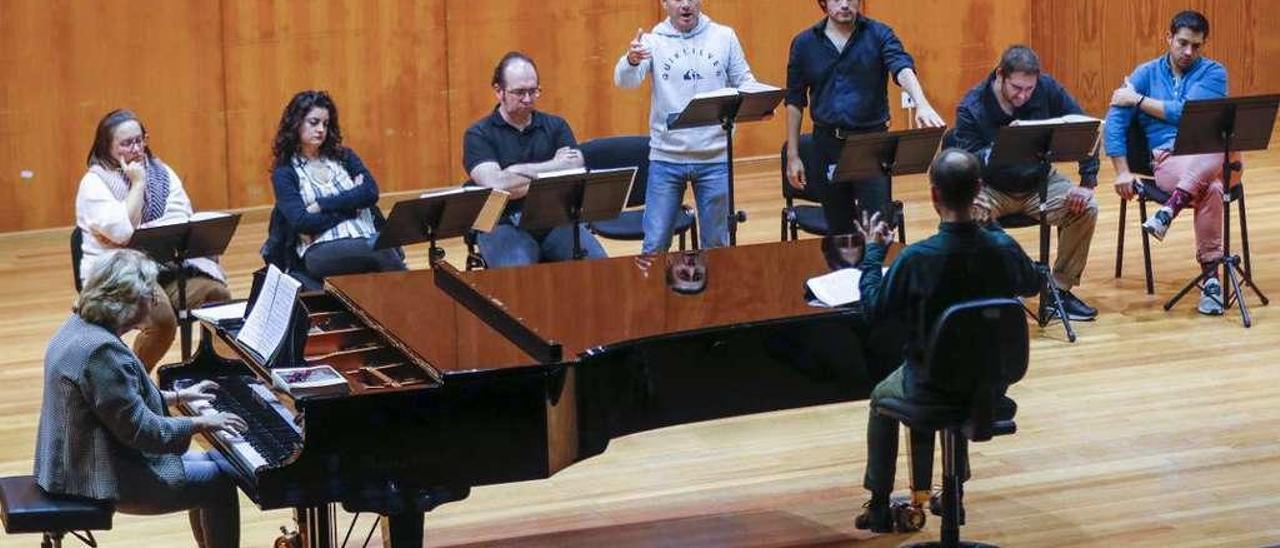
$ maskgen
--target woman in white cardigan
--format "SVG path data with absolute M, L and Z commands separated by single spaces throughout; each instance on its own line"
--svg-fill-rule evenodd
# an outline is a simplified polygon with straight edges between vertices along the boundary
M 93 144 L 87 157 L 88 170 L 80 181 L 76 201 L 77 226 L 83 233 L 81 279 L 85 279 L 100 255 L 107 250 L 126 246 L 136 229 L 188 220 L 193 212 L 191 203 L 175 171 L 157 158 L 148 147 L 146 129 L 135 114 L 128 110 L 118 109 L 106 114 L 98 124 Z M 208 259 L 192 259 L 181 265 L 164 265 L 159 282 L 163 289 L 159 294 L 162 301 L 152 308 L 133 344 L 133 349 L 148 370 L 153 370 L 172 344 L 178 325 L 174 305 L 178 300 L 177 268 L 187 269 L 186 300 L 188 307 L 194 308 L 203 304 L 224 301 L 230 298 L 224 273 L 215 261 Z

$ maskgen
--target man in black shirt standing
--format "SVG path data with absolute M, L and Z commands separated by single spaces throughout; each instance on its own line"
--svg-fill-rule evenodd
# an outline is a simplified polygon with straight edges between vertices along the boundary
M 937 234 L 902 250 L 885 276 L 880 275 L 893 229 L 874 217 L 861 228 L 867 242 L 860 287 L 865 315 L 869 323 L 898 325 L 905 331 L 906 355 L 903 364 L 875 387 L 871 394 L 872 404 L 883 398 L 900 398 L 919 403 L 953 403 L 952 391 L 920 377 L 918 368 L 923 366 L 928 335 L 940 314 L 952 305 L 974 299 L 1036 295 L 1041 286 L 1041 275 L 1016 241 L 997 229 L 982 228 L 972 217 L 972 203 L 981 186 L 981 164 L 974 154 L 955 148 L 944 150 L 934 161 L 929 172 L 932 202 L 942 221 Z M 867 437 L 868 451 L 864 487 L 872 493 L 865 512 L 855 520 L 856 527 L 877 532 L 893 532 L 889 499 L 893 489 L 898 442 L 898 421 L 872 412 L 869 416 Z M 913 453 L 932 455 L 932 435 L 912 440 L 927 447 L 913 447 Z
M 818 158 L 830 179 L 847 135 L 886 131 L 890 116 L 887 86 L 890 77 L 909 94 L 917 106 L 916 120 L 920 126 L 941 127 L 946 125 L 929 103 L 917 78 L 913 60 L 889 26 L 860 14 L 860 0 L 818 0 L 818 5 L 826 12 L 826 17 L 794 38 L 791 45 L 787 79 L 787 171 L 790 185 L 801 189 L 808 183 L 798 148 L 804 109 L 810 105 Z M 830 234 L 850 233 L 854 228 L 855 208 L 870 212 L 885 211 L 888 200 L 888 180 L 882 176 L 869 180 L 832 183 L 822 192 L 824 212 Z
M 535 102 L 542 94 L 536 66 L 530 58 L 520 52 L 510 52 L 501 59 L 495 68 L 492 83 L 499 102 L 491 114 L 474 123 L 465 133 L 463 153 L 464 166 L 472 181 L 480 185 L 508 192 L 510 200 L 499 222 L 492 231 L 479 233 L 477 240 L 488 267 L 514 266 L 573 259 L 573 225 L 565 225 L 546 231 L 529 232 L 518 227 L 525 195 L 540 173 L 584 167 L 584 160 L 571 129 L 563 118 L 535 110 Z M 581 245 L 588 259 L 606 257 L 604 249 L 583 225 L 578 227 Z
M 1094 196 L 1100 160 L 1095 155 L 1079 163 L 1080 185 L 1076 186 L 1056 170 L 1045 171 L 1041 164 L 1035 163 L 1010 169 L 987 170 L 984 186 L 975 203 L 975 216 L 980 223 L 1011 214 L 1024 214 L 1037 219 L 1041 215 L 1038 190 L 1044 178 L 1048 178 L 1048 189 L 1044 213 L 1049 224 L 1059 228 L 1060 238 L 1052 275 L 1062 292 L 1063 307 L 1070 320 L 1086 321 L 1095 319 L 1097 311 L 1069 291 L 1078 285 L 1086 264 L 1099 210 Z M 989 76 L 968 92 L 957 108 L 955 145 L 974 153 L 984 160 L 989 157 L 999 128 L 1024 120 L 1041 120 L 1082 113 L 1081 108 L 1065 89 L 1049 75 L 1042 72 L 1038 56 L 1028 46 L 1014 45 L 1005 51 L 998 66 Z

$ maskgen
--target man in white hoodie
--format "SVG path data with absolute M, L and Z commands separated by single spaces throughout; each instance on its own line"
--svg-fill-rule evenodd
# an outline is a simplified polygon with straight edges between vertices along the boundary
M 727 138 L 719 126 L 670 131 L 667 124 L 674 115 L 680 113 L 695 94 L 755 81 L 737 36 L 731 28 L 716 23 L 701 12 L 701 0 L 660 0 L 668 16 L 647 34 L 640 30 L 615 68 L 614 82 L 621 88 L 638 88 L 649 74 L 653 76 L 650 118 L 651 134 L 650 169 L 647 183 L 642 254 L 664 253 L 669 248 L 686 181 L 692 184 L 696 201 L 701 246 L 705 248 L 727 246 L 729 241 Z

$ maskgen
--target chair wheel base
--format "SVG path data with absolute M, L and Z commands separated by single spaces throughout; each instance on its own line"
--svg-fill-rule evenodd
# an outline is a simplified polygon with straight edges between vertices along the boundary
M 926 524 L 927 515 L 922 507 L 913 504 L 906 500 L 895 500 L 890 504 L 891 517 L 895 532 L 902 533 L 907 533 L 920 531 Z

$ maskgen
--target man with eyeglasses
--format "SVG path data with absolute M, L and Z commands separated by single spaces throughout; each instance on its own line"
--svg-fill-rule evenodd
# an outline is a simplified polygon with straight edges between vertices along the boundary
M 491 114 L 473 124 L 464 135 L 463 161 L 465 169 L 475 183 L 509 193 L 511 198 L 497 226 L 491 231 L 478 234 L 477 241 L 487 266 L 491 268 L 568 260 L 573 259 L 573 225 L 563 225 L 550 230 L 528 231 L 518 227 L 524 199 L 532 182 L 542 173 L 583 167 L 584 161 L 570 126 L 563 118 L 536 110 L 535 105 L 541 94 L 537 69 L 532 59 L 520 52 L 509 52 L 501 59 L 494 70 L 492 85 L 499 103 Z M 581 245 L 588 258 L 606 258 L 605 250 L 584 226 L 578 228 Z
M 1054 279 L 1062 291 L 1063 307 L 1069 320 L 1086 321 L 1095 319 L 1097 311 L 1072 293 L 1071 289 L 1078 285 L 1086 264 L 1097 219 L 1098 208 L 1094 195 L 1099 167 L 1097 154 L 1079 163 L 1080 184 L 1076 186 L 1058 171 L 1051 169 L 1046 173 L 1039 163 L 994 171 L 987 168 L 982 188 L 974 203 L 974 218 L 982 223 L 1012 214 L 1023 214 L 1036 218 L 1043 213 L 1049 224 L 1059 228 L 1060 237 L 1053 272 Z M 1049 75 L 1042 72 L 1038 56 L 1029 46 L 1015 45 L 1005 50 L 996 69 L 967 93 L 957 108 L 955 145 L 973 153 L 985 161 L 990 154 L 999 128 L 1020 121 L 1042 120 L 1084 113 L 1077 103 L 1065 89 Z M 1040 210 L 1038 190 L 1044 177 L 1048 177 L 1048 191 L 1044 212 Z
M 644 235 L 642 254 L 664 253 L 670 246 L 686 183 L 690 183 L 694 192 L 700 229 L 700 245 L 704 248 L 727 246 L 729 242 L 728 168 L 727 139 L 719 126 L 674 130 L 669 129 L 668 124 L 696 94 L 755 82 L 737 36 L 731 28 L 714 22 L 701 11 L 701 0 L 659 0 L 668 17 L 645 33 L 641 28 L 615 67 L 614 82 L 621 88 L 638 88 L 652 72 L 650 123 L 650 161 L 643 221 Z

